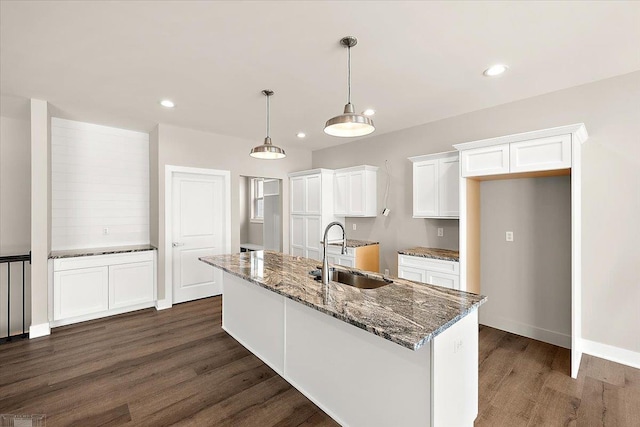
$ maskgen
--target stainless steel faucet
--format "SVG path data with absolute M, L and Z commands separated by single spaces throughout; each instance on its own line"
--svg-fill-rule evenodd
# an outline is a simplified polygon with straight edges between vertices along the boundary
M 323 260 L 322 267 L 321 278 L 323 285 L 327 285 L 329 282 L 329 270 L 327 258 L 328 233 L 331 227 L 338 225 L 342 230 L 342 240 L 336 240 L 331 243 L 338 243 L 342 242 L 342 254 L 346 254 L 346 235 L 344 226 L 339 222 L 330 222 L 327 226 L 324 232 L 323 241 Z

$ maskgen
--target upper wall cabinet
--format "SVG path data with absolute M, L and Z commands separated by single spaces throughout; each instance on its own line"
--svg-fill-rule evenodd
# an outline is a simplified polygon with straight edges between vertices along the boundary
M 324 169 L 313 170 L 289 174 L 290 178 L 291 192 L 291 214 L 300 214 L 321 215 L 325 211 L 329 211 L 332 201 L 330 199 L 331 193 L 329 189 L 332 185 L 333 171 Z M 323 186 L 325 187 L 323 192 Z
M 335 215 L 349 217 L 375 217 L 377 214 L 377 173 L 378 167 L 365 165 L 335 170 L 334 187 L 334 211 Z
M 436 218 L 455 219 L 459 217 L 459 158 L 457 152 L 447 152 L 430 155 L 418 156 L 409 158 L 413 163 L 413 218 Z
M 566 169 L 571 167 L 571 133 L 514 142 L 483 146 L 482 141 L 476 143 L 477 148 L 465 149 L 461 150 L 461 173 L 463 177 L 481 176 L 551 170 Z

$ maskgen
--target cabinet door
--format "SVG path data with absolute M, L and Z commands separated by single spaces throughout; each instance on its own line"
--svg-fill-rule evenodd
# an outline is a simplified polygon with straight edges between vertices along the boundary
M 291 215 L 290 224 L 290 239 L 291 253 L 296 256 L 306 256 L 305 251 L 305 224 L 304 217 L 299 215 Z
M 398 277 L 404 279 L 415 281 L 423 283 L 427 283 L 427 274 L 426 270 L 419 269 L 419 268 L 403 266 L 398 266 Z
M 417 162 L 413 164 L 413 217 L 429 217 L 438 216 L 438 160 L 432 160 L 434 161 Z
M 461 171 L 462 177 L 480 176 L 500 174 L 506 174 L 510 172 L 509 163 L 509 144 L 500 145 L 480 148 L 461 151 L 460 157 L 461 161 Z
M 571 134 L 563 135 L 532 140 L 513 143 L 510 144 L 510 170 L 512 173 L 519 172 L 540 171 L 545 170 L 566 169 L 571 167 Z
M 334 211 L 335 215 L 341 216 L 345 216 L 348 214 L 349 184 L 349 173 L 336 173 L 334 180 Z
M 153 301 L 154 297 L 154 272 L 152 260 L 146 262 L 116 265 L 109 266 L 109 309 L 124 307 L 143 303 Z
M 309 214 L 315 214 L 320 215 L 322 212 L 322 197 L 321 190 L 322 192 L 321 177 L 320 173 L 315 175 L 310 175 L 305 177 L 305 181 L 306 185 L 305 187 L 306 195 L 306 204 L 304 213 Z
M 440 286 L 452 289 L 459 289 L 459 276 L 455 275 L 431 271 L 427 271 L 426 283 Z
M 322 236 L 322 228 L 321 217 L 317 216 L 304 217 L 305 223 L 305 241 L 306 257 L 313 259 L 322 260 L 322 247 L 320 243 Z
M 305 198 L 305 177 L 295 177 L 290 179 L 291 190 L 291 213 L 299 213 L 297 214 L 305 213 L 305 207 L 306 203 Z
M 100 312 L 108 309 L 108 266 L 87 268 L 54 272 L 54 320 L 58 320 L 68 318 Z
M 349 188 L 348 195 L 349 193 L 348 202 L 349 204 L 348 209 L 349 215 L 358 216 L 363 216 L 366 212 L 366 196 L 365 173 L 364 171 L 358 171 L 349 173 Z
M 459 217 L 459 161 L 456 156 L 455 158 L 450 158 L 440 159 L 439 164 L 439 211 L 438 216 L 443 217 Z

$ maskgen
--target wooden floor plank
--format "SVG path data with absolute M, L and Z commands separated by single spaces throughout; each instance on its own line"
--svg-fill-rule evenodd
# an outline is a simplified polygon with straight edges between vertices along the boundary
M 337 426 L 334 421 L 221 329 L 221 297 L 216 297 L 177 305 L 168 310 L 158 311 L 152 308 L 54 329 L 51 336 L 0 345 L 0 413 L 23 413 L 46 414 L 48 426 L 167 426 L 172 425 L 199 426 Z M 640 370 L 585 355 L 577 380 L 569 377 L 570 351 L 484 326 L 479 330 L 479 413 L 475 426 L 621 426 L 638 427 L 640 418 Z

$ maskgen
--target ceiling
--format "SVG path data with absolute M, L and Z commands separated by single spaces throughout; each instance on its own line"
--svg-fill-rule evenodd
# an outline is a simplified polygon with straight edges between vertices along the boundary
M 276 91 L 271 100 L 271 134 L 274 144 L 285 147 L 307 147 L 314 150 L 351 141 L 323 134 L 324 121 L 341 113 L 346 101 L 346 50 L 337 43 L 345 35 L 355 35 L 360 41 L 352 50 L 353 102 L 357 111 L 374 107 L 376 130 L 373 136 L 629 72 L 640 70 L 640 2 L 491 2 L 315 1 L 205 2 L 167 1 L 108 2 L 2 1 L 0 5 L 0 92 L 6 96 L 44 99 L 51 103 L 57 116 L 144 131 L 164 123 L 244 138 L 261 143 L 265 135 L 265 103 L 262 88 Z M 493 63 L 506 63 L 511 69 L 502 77 L 484 78 L 482 71 Z M 158 105 L 162 98 L 171 98 L 178 106 L 171 111 Z M 308 133 L 304 141 L 295 136 L 299 130 Z

